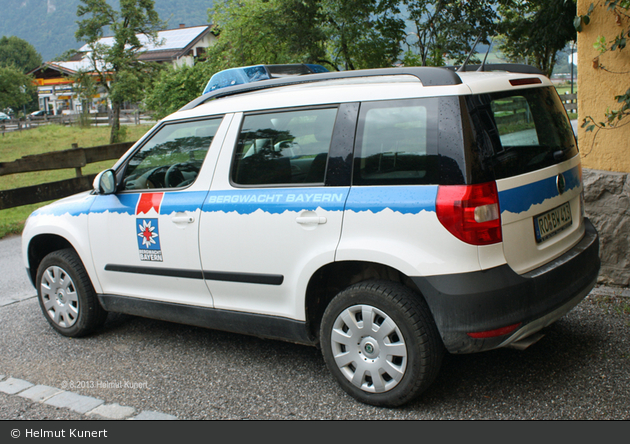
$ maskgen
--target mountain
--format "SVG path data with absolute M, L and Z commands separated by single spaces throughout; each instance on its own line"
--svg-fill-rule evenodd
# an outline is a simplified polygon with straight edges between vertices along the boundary
M 78 49 L 83 43 L 77 41 L 74 35 L 77 28 L 77 18 L 76 13 L 80 0 L 0 0 L 0 6 L 3 10 L 0 14 L 0 36 L 16 36 L 31 43 L 42 56 L 44 61 L 50 61 L 70 49 Z M 207 10 L 213 6 L 213 0 L 155 0 L 155 8 L 161 19 L 167 22 L 167 29 L 177 28 L 181 24 L 188 26 L 195 26 L 209 23 Z M 118 0 L 108 0 L 109 4 L 118 10 Z

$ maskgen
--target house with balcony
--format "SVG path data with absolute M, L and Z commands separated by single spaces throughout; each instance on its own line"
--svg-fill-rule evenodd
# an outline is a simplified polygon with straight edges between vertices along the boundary
M 90 48 L 87 44 L 80 48 L 72 59 L 65 61 L 54 61 L 46 62 L 41 66 L 30 73 L 35 77 L 38 87 L 39 108 L 55 115 L 60 114 L 71 114 L 81 112 L 83 106 L 76 92 L 73 77 L 81 72 L 95 71 L 90 58 Z M 137 35 L 143 46 L 138 61 L 168 64 L 178 67 L 186 65 L 191 66 L 197 61 L 205 60 L 206 49 L 215 43 L 216 37 L 212 32 L 212 25 L 188 27 L 182 24 L 176 29 L 163 30 L 158 32 L 157 44 L 152 43 L 144 34 Z M 92 98 L 91 102 L 86 105 L 90 107 L 90 112 L 102 112 L 108 108 L 107 91 L 102 87 Z M 104 37 L 97 43 L 112 46 L 114 37 Z

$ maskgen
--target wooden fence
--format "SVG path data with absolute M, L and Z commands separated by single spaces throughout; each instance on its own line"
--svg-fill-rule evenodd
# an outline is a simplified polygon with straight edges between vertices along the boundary
M 76 177 L 71 179 L 8 190 L 0 190 L 0 210 L 63 198 L 79 192 L 92 189 L 92 185 L 96 174 L 84 176 L 81 169 L 88 164 L 108 160 L 119 159 L 135 142 L 122 143 L 85 148 L 81 148 L 74 144 L 72 149 L 36 155 L 26 156 L 12 162 L 6 162 L 0 163 L 0 176 L 21 173 L 74 168 L 76 172 Z
M 18 119 L 4 120 L 0 121 L 0 133 L 23 130 L 37 127 L 43 125 L 53 124 L 66 125 L 76 125 L 80 124 L 81 114 L 67 114 L 69 115 L 44 116 L 30 117 L 26 119 Z M 155 121 L 152 116 L 141 113 L 137 110 L 121 110 L 120 119 L 120 124 L 153 124 Z M 112 117 L 109 111 L 104 113 L 91 113 L 87 116 L 90 125 L 99 126 L 111 125 Z
M 577 93 L 573 93 L 575 94 L 560 94 L 560 97 L 562 101 L 567 112 L 576 113 L 577 113 Z
M 500 126 L 513 123 L 528 122 L 531 120 L 531 114 L 525 98 L 520 97 L 516 97 L 511 99 L 507 99 L 503 101 L 499 100 L 493 103 L 492 110 L 493 108 L 495 122 Z M 560 97 L 563 104 L 567 112 L 577 113 L 577 94 L 561 94 Z

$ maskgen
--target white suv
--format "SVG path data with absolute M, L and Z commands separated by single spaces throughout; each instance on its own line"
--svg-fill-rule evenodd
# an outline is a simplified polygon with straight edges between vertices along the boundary
M 206 94 L 157 124 L 114 165 L 96 178 L 94 190 L 61 200 L 32 213 L 23 232 L 23 257 L 47 321 L 64 336 L 83 336 L 101 325 L 110 311 L 202 326 L 321 347 L 327 366 L 345 391 L 357 399 L 375 405 L 398 406 L 424 391 L 437 375 L 444 352 L 469 353 L 509 346 L 524 348 L 538 338 L 538 332 L 577 305 L 595 284 L 599 268 L 597 232 L 584 216 L 580 159 L 570 123 L 551 81 L 527 67 L 509 65 L 486 72 L 458 72 L 444 68 L 396 68 L 320 74 L 269 80 L 222 89 Z

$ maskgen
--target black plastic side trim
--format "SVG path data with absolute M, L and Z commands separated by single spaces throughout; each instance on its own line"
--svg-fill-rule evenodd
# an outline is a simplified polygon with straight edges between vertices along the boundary
M 219 281 L 260 284 L 273 285 L 281 285 L 284 279 L 284 275 L 247 273 L 208 271 L 166 268 L 147 267 L 107 264 L 104 270 L 109 271 L 159 276 L 184 278 L 193 279 L 201 279 Z
M 31 273 L 30 267 L 29 269 L 27 266 L 26 271 L 28 276 L 31 283 L 35 288 L 36 286 L 35 282 L 34 277 Z
M 105 265 L 105 271 L 122 272 L 124 273 L 141 274 L 159 276 L 184 278 L 193 279 L 202 279 L 204 278 L 201 270 L 191 270 L 181 269 L 165 268 L 147 267 L 133 266 L 110 264 Z
M 316 344 L 316 338 L 311 337 L 308 333 L 305 322 L 274 316 L 239 312 L 164 302 L 114 295 L 98 295 L 99 300 L 103 308 L 107 311 L 115 312 L 213 329 L 273 339 L 277 339 L 311 346 Z
M 296 77 L 271 79 L 223 88 L 208 93 L 192 101 L 180 109 L 180 111 L 192 109 L 212 99 L 270 88 L 330 80 L 352 78 L 400 75 L 409 75 L 418 78 L 424 86 L 458 85 L 462 83 L 460 77 L 455 73 L 447 69 L 434 67 L 406 67 L 402 68 L 383 68 L 336 72 L 311 74 Z
M 205 280 L 222 281 L 272 285 L 280 285 L 283 283 L 284 275 L 268 274 L 241 273 L 231 272 L 224 272 L 208 271 L 204 270 L 203 275 Z

